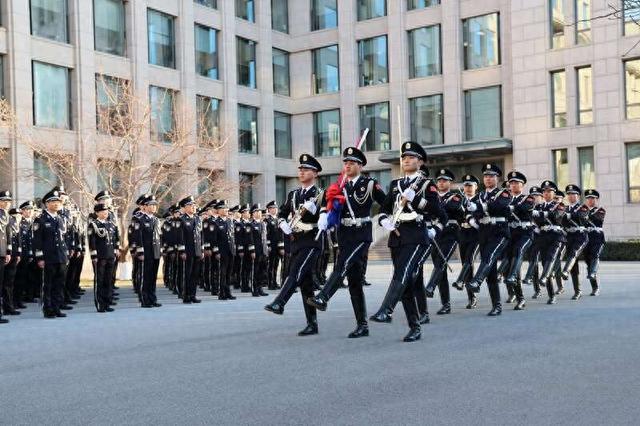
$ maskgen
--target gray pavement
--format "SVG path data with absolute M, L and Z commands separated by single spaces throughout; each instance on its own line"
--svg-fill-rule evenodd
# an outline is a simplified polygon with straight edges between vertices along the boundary
M 513 312 L 508 304 L 501 318 L 485 317 L 490 307 L 485 287 L 482 291 L 478 310 L 464 310 L 465 295 L 453 289 L 454 313 L 444 317 L 432 316 L 432 323 L 423 328 L 423 340 L 410 344 L 400 342 L 407 330 L 403 309 L 399 305 L 392 324 L 371 324 L 371 337 L 353 340 L 345 337 L 355 327 L 347 290 L 339 290 L 326 313 L 320 313 L 320 335 L 302 338 L 295 335 L 305 322 L 299 293 L 293 297 L 281 318 L 261 309 L 273 297 L 253 298 L 243 294 L 234 302 L 221 302 L 209 296 L 200 305 L 182 305 L 164 289 L 159 289 L 162 309 L 138 309 L 131 288 L 121 288 L 121 302 L 114 313 L 96 314 L 89 291 L 66 319 L 44 320 L 33 305 L 9 324 L 0 326 L 0 424 L 67 424 L 213 424 L 342 425 L 365 424 L 578 424 L 583 425 L 638 424 L 640 384 L 640 263 L 604 263 L 601 270 L 603 295 L 571 302 L 571 290 L 560 297 L 559 305 L 547 306 L 544 300 L 530 300 L 525 312 Z M 371 263 L 368 278 L 374 285 L 366 289 L 369 310 L 372 314 L 382 300 L 391 271 L 386 263 Z M 439 308 L 438 294 L 429 301 L 432 313 Z M 528 298 L 533 288 L 524 288 Z

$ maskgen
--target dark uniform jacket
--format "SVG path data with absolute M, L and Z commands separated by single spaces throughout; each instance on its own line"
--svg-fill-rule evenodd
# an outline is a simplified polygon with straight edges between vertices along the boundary
M 216 232 L 215 240 L 218 251 L 222 257 L 233 257 L 236 253 L 235 226 L 232 219 L 228 218 L 219 217 L 215 220 Z
M 186 253 L 189 257 L 202 257 L 204 246 L 202 238 L 202 229 L 203 231 L 202 221 L 200 217 L 196 215 L 190 216 L 186 214 L 182 214 L 180 218 L 181 240 L 177 251 Z
M 107 259 L 111 260 L 116 258 L 116 252 L 119 248 L 119 237 L 116 224 L 108 220 L 103 222 L 98 219 L 90 221 L 87 232 L 91 259 Z
M 325 192 L 316 186 L 312 186 L 306 190 L 300 188 L 290 191 L 285 202 L 281 207 L 279 213 L 279 223 L 288 219 L 291 214 L 293 218 L 291 222 L 297 222 L 291 235 L 284 237 L 289 238 L 291 245 L 290 251 L 293 253 L 302 248 L 313 248 L 322 249 L 323 245 L 323 237 L 316 239 L 317 231 L 318 233 L 317 224 L 320 213 L 326 210 L 326 206 Z M 313 201 L 316 207 L 316 211 L 312 214 L 311 212 L 301 208 L 306 201 Z
M 141 213 L 134 216 L 133 222 L 133 235 L 137 253 L 147 256 L 153 256 L 155 259 L 159 259 L 161 255 L 161 228 L 159 220 L 156 216 Z
M 47 263 L 66 263 L 68 260 L 67 235 L 66 220 L 61 215 L 57 214 L 53 217 L 48 211 L 44 211 L 34 220 L 33 227 L 33 248 L 35 255 L 37 261 L 43 260 Z
M 372 232 L 371 211 L 374 201 L 382 206 L 385 201 L 386 196 L 379 183 L 374 178 L 363 176 L 359 176 L 354 185 L 349 181 L 344 185 L 343 192 L 345 196 L 345 202 L 342 208 L 341 214 L 342 224 L 338 227 L 337 234 L 337 241 L 339 245 L 352 244 L 362 242 L 372 242 Z M 361 222 L 364 217 L 365 221 Z
M 23 218 L 20 222 L 19 227 L 20 237 L 22 256 L 28 258 L 33 258 L 34 254 L 33 253 L 32 242 L 33 238 L 32 233 L 32 219 L 27 219 Z
M 480 232 L 490 230 L 496 233 L 497 236 L 508 238 L 510 234 L 508 223 L 508 219 L 511 215 L 511 210 L 510 208 L 512 197 L 508 190 L 497 187 L 489 191 L 482 191 L 478 194 L 478 198 L 476 202 L 477 209 L 473 214 L 475 220 L 480 226 Z
M 203 245 L 205 250 L 210 250 L 216 254 L 219 250 L 217 246 L 217 217 L 212 216 L 207 218 L 202 221 L 202 235 Z

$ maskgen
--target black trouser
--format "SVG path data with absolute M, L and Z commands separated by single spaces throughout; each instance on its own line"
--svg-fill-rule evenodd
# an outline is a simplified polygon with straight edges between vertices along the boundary
M 231 296 L 230 281 L 230 274 L 231 276 L 234 260 L 234 256 L 221 254 L 218 263 L 218 272 L 217 276 L 218 282 L 217 286 L 218 288 L 218 294 L 219 298 L 225 298 Z
M 302 247 L 291 254 L 291 261 L 288 274 L 283 283 L 282 289 L 274 301 L 284 306 L 292 296 L 296 288 L 299 287 L 303 302 L 306 320 L 308 325 L 313 325 L 317 324 L 317 317 L 316 308 L 309 305 L 305 302 L 308 297 L 314 297 L 313 273 L 317 260 L 320 253 L 320 249 L 313 247 Z
M 95 264 L 94 271 L 95 276 L 94 279 L 94 302 L 97 309 L 105 309 L 111 304 L 113 295 L 113 269 L 115 266 L 115 258 L 109 259 L 97 259 Z
M 3 298 L 2 309 L 7 313 L 15 311 L 14 300 L 14 287 L 18 262 L 16 258 L 12 255 L 10 262 L 4 266 L 3 276 Z M 4 264 L 4 259 L 0 259 L 1 260 Z
M 5 266 L 4 259 L 0 257 L 0 319 L 2 316 L 4 302 L 3 300 L 4 288 L 4 272 Z
M 242 273 L 241 275 L 242 266 L 244 262 L 244 253 L 239 253 L 233 258 L 232 273 L 230 279 L 230 283 L 235 289 L 240 289 L 241 285 L 241 279 Z
M 163 254 L 163 283 L 167 289 L 172 290 L 172 274 L 171 270 L 172 266 L 171 254 Z
M 443 258 L 438 250 L 433 247 L 431 255 L 434 267 L 428 283 L 427 287 L 432 293 L 438 286 L 442 305 L 445 306 L 450 304 L 450 295 L 447 268 L 447 264 L 456 248 L 458 243 L 457 229 L 448 227 L 435 240 L 439 247 L 445 257 Z
M 589 241 L 584 250 L 584 255 L 588 270 L 587 272 L 593 291 L 599 288 L 598 270 L 599 270 L 600 257 L 605 244 L 605 240 L 602 233 L 594 232 L 589 232 Z
M 64 305 L 64 288 L 67 270 L 67 263 L 45 263 L 43 274 L 42 299 L 44 313 L 58 312 L 60 311 L 60 307 Z
M 73 295 L 77 294 L 75 287 L 75 279 L 78 267 L 78 257 L 76 257 L 76 253 L 74 253 L 74 256 L 69 258 L 65 279 L 64 290 L 64 297 L 66 302 L 70 301 Z
M 419 314 L 421 316 L 428 314 L 428 309 L 427 296 L 425 287 L 424 282 L 424 264 L 421 264 L 418 270 L 413 286 L 414 295 Z
M 14 303 L 18 303 L 24 300 L 32 301 L 35 298 L 39 297 L 39 289 L 40 287 L 37 280 L 34 260 L 31 258 L 21 258 L 17 268 L 16 278 L 14 286 Z
M 553 297 L 555 294 L 553 283 L 551 277 L 558 258 L 560 258 L 564 243 L 562 240 L 562 235 L 558 232 L 550 231 L 546 231 L 541 234 L 541 243 L 540 257 L 543 266 L 540 278 L 541 284 L 546 285 L 549 297 Z
M 269 255 L 268 260 L 268 271 L 267 273 L 268 277 L 268 281 L 267 283 L 268 289 L 275 289 L 278 287 L 277 276 L 278 266 L 280 262 L 281 257 L 278 252 L 278 249 L 272 249 Z
M 479 249 L 478 244 L 477 232 L 466 230 L 462 230 L 459 244 L 459 248 L 462 266 L 461 272 L 456 280 L 464 285 L 468 284 L 472 280 L 474 273 L 474 261 Z M 470 301 L 475 298 L 475 294 L 467 287 L 467 294 Z M 467 237 L 463 234 L 470 233 L 473 232 L 473 236 Z
M 281 286 L 283 285 L 286 278 L 289 274 L 289 272 L 291 261 L 291 254 L 286 252 L 282 258 L 282 265 L 280 271 L 280 280 Z
M 202 257 L 187 255 L 186 259 L 180 259 L 179 266 L 179 276 L 182 282 L 182 293 L 181 293 L 183 301 L 188 301 L 193 299 L 196 297 L 198 278 L 200 276 L 202 267 Z
M 252 277 L 252 293 L 255 295 L 261 292 L 262 287 L 266 284 L 267 278 L 268 259 L 267 256 L 263 255 L 256 254 L 256 258 L 252 261 L 253 265 Z
M 588 243 L 588 235 L 584 232 L 570 232 L 567 234 L 566 255 L 566 260 L 563 272 L 571 275 L 574 291 L 576 294 L 580 292 L 579 271 L 578 258 L 586 247 Z
M 149 305 L 157 302 L 156 291 L 156 284 L 159 265 L 159 259 L 155 259 L 152 255 L 145 255 L 144 259 L 139 263 L 139 268 L 141 268 L 141 274 L 138 275 L 142 277 L 140 288 L 140 300 L 143 305 Z
M 80 283 L 82 271 L 84 263 L 84 253 L 80 253 L 82 254 L 76 259 L 77 262 L 72 283 L 73 292 L 77 293 L 81 290 Z M 111 281 L 113 286 L 114 275 L 112 271 Z M 116 268 L 114 263 L 114 268 L 111 269 L 113 270 Z
M 132 257 L 133 262 L 132 263 L 132 283 L 134 291 L 137 295 L 140 300 L 140 289 L 142 281 L 143 276 L 142 275 L 143 268 L 142 266 L 143 262 L 138 258 L 138 254 L 134 254 Z
M 397 301 L 397 297 L 400 296 L 409 327 L 413 329 L 420 328 L 419 317 L 420 313 L 416 299 L 418 297 L 424 301 L 426 309 L 426 292 L 423 296 L 424 289 L 423 278 L 421 269 L 428 247 L 425 245 L 405 245 L 398 247 L 391 247 L 391 254 L 394 270 L 391 284 L 387 294 L 390 295 L 391 310 Z M 397 286 L 397 289 L 392 290 L 392 286 Z M 418 285 L 422 290 L 417 289 Z
M 508 243 L 508 238 L 506 234 L 497 228 L 500 226 L 507 226 L 505 222 L 503 225 L 491 226 L 487 225 L 481 226 L 479 234 L 479 245 L 481 257 L 481 262 L 474 279 L 480 283 L 486 279 L 488 286 L 490 296 L 493 307 L 501 307 L 500 292 L 498 281 L 497 262 L 501 257 Z
M 506 250 L 509 267 L 507 271 L 505 280 L 507 285 L 515 295 L 518 301 L 523 301 L 524 297 L 522 287 L 521 272 L 521 268 L 528 251 L 532 244 L 532 236 L 529 230 L 515 229 L 512 231 L 510 244 Z
M 211 292 L 212 286 L 213 271 L 212 266 L 212 256 L 205 256 L 202 262 L 202 278 L 201 282 L 203 283 L 203 289 L 206 291 Z
M 332 273 L 328 278 L 324 287 L 317 295 L 327 302 L 333 296 L 341 285 L 346 277 L 347 278 L 352 305 L 356 319 L 357 324 L 367 326 L 367 319 L 365 298 L 363 288 L 363 278 L 365 271 L 365 267 L 366 255 L 371 243 L 367 241 L 360 242 L 351 242 L 343 245 L 339 248 Z

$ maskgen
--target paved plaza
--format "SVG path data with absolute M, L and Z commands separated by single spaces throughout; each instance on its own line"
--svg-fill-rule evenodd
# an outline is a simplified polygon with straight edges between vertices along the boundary
M 637 400 L 640 390 L 640 263 L 604 263 L 601 269 L 602 295 L 571 302 L 571 290 L 560 297 L 557 306 L 547 306 L 544 300 L 529 300 L 526 312 L 513 312 L 508 305 L 500 318 L 485 317 L 490 308 L 485 287 L 477 310 L 464 310 L 465 294 L 452 289 L 454 313 L 444 317 L 432 315 L 432 323 L 423 328 L 423 340 L 410 344 L 400 341 L 407 331 L 403 309 L 398 305 L 392 324 L 370 324 L 371 337 L 353 340 L 345 337 L 355 326 L 347 290 L 339 290 L 326 313 L 319 313 L 320 335 L 302 338 L 295 335 L 305 324 L 299 293 L 294 295 L 281 318 L 261 309 L 272 297 L 255 298 L 243 294 L 234 302 L 223 302 L 206 295 L 200 305 L 183 305 L 163 287 L 158 294 L 164 306 L 158 309 L 140 309 L 130 287 L 122 285 L 120 302 L 114 313 L 96 314 L 90 289 L 67 319 L 44 320 L 34 305 L 0 329 L 0 424 L 84 425 L 89 424 L 272 424 L 277 425 L 430 424 L 563 424 L 598 425 L 637 424 L 640 412 Z M 390 274 L 388 263 L 371 262 L 368 278 L 374 284 L 366 289 L 369 312 L 376 310 L 384 295 Z M 440 308 L 437 298 L 429 300 L 431 313 Z M 524 287 L 528 298 L 533 288 Z

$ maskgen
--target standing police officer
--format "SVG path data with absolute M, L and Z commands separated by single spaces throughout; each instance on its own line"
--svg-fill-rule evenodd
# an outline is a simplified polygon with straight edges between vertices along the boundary
M 27 307 L 21 302 L 26 301 L 32 303 L 39 294 L 39 285 L 36 289 L 36 275 L 32 244 L 32 228 L 34 203 L 30 200 L 23 203 L 19 206 L 22 217 L 20 221 L 19 228 L 22 253 L 21 259 L 17 270 L 15 295 L 14 304 L 21 309 Z
M 204 257 L 204 245 L 202 239 L 202 222 L 200 218 L 196 213 L 196 204 L 193 196 L 187 196 L 179 202 L 182 211 L 180 227 L 182 231 L 179 238 L 178 252 L 180 253 L 180 262 L 179 275 L 182 282 L 182 299 L 184 304 L 198 303 L 202 302 L 196 296 L 198 279 L 201 275 L 202 265 L 202 261 Z
M 140 295 L 141 307 L 146 308 L 159 307 L 163 305 L 157 302 L 156 289 L 156 283 L 161 252 L 161 227 L 159 219 L 155 215 L 157 208 L 157 201 L 154 195 L 148 194 L 141 202 L 141 214 L 138 215 L 135 224 L 135 234 L 139 265 L 141 269 Z
M 53 189 L 42 198 L 46 208 L 35 220 L 33 226 L 33 247 L 38 267 L 43 271 L 42 298 L 44 318 L 67 317 L 61 310 L 64 306 L 64 288 L 69 254 L 66 243 L 66 220 L 58 213 L 62 208 L 62 199 L 59 191 Z
M 261 296 L 269 296 L 264 291 L 262 287 L 267 283 L 268 255 L 269 257 L 270 243 L 268 236 L 267 224 L 262 217 L 262 210 L 260 204 L 254 204 L 251 208 L 252 219 L 250 223 L 252 231 L 252 237 L 254 249 L 253 268 L 251 272 L 251 282 L 252 296 L 256 297 Z
M 0 191 L 0 323 L 7 323 L 9 320 L 2 319 L 3 297 L 5 292 L 4 285 L 4 271 L 6 266 L 11 260 L 11 250 L 12 252 L 11 242 L 12 238 L 11 231 L 9 210 L 12 197 L 10 191 Z
M 97 217 L 90 222 L 87 230 L 89 247 L 91 259 L 94 269 L 94 303 L 98 312 L 111 312 L 114 310 L 110 306 L 113 295 L 113 286 L 112 279 L 117 255 L 119 251 L 119 237 L 116 225 L 109 220 L 109 207 L 103 203 L 99 203 L 94 206 L 94 212 Z
M 267 227 L 267 235 L 270 242 L 270 249 L 268 259 L 268 268 L 267 275 L 268 279 L 267 284 L 267 288 L 271 290 L 278 289 L 277 270 L 284 253 L 284 245 L 282 232 L 278 227 L 278 218 L 277 220 L 278 209 L 275 200 L 270 202 L 266 206 L 267 212 L 265 220 Z
M 372 178 L 360 175 L 367 162 L 365 155 L 358 148 L 350 147 L 343 151 L 344 173 L 343 179 L 347 182 L 342 186 L 342 194 L 345 199 L 337 229 L 338 254 L 335 261 L 333 270 L 324 287 L 317 296 L 306 299 L 306 303 L 322 311 L 326 311 L 327 303 L 339 288 L 346 277 L 348 282 L 350 297 L 356 320 L 356 329 L 347 336 L 351 338 L 357 338 L 369 335 L 365 298 L 363 288 L 363 277 L 365 273 L 365 256 L 372 242 L 372 232 L 371 211 L 374 201 L 380 205 L 384 203 L 386 196 L 380 185 Z M 319 219 L 319 229 L 326 228 L 327 214 L 322 214 Z

